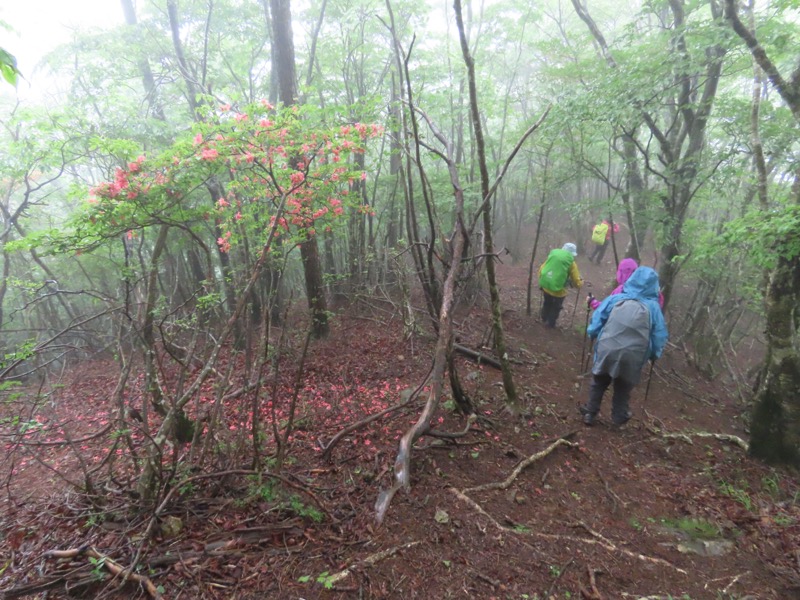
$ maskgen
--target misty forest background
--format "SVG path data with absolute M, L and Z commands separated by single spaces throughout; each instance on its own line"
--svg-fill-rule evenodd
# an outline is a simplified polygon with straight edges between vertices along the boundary
M 400 444 L 395 485 L 407 485 L 409 448 L 424 431 L 445 386 L 465 416 L 475 412 L 460 386 L 453 361 L 452 309 L 464 295 L 484 289 L 509 410 L 519 406 L 502 332 L 502 296 L 496 287 L 493 255 L 508 252 L 506 259 L 536 267 L 550 248 L 539 244 L 539 233 L 584 244 L 596 219 L 609 218 L 623 226 L 624 239 L 609 252 L 658 266 L 673 343 L 703 374 L 735 383 L 750 406 L 751 454 L 774 463 L 797 464 L 800 444 L 800 172 L 799 168 L 800 66 L 797 0 L 510 1 L 437 3 L 358 0 L 184 0 L 120 1 L 126 24 L 103 31 L 76 31 L 71 42 L 50 53 L 38 68 L 53 76 L 45 97 L 21 102 L 3 99 L 0 163 L 0 387 L 9 407 L 24 386 L 44 402 L 66 374 L 99 357 L 117 361 L 118 382 L 112 398 L 119 420 L 108 432 L 115 449 L 130 448 L 113 462 L 145 501 L 159 497 L 176 471 L 162 472 L 174 442 L 197 444 L 180 458 L 201 469 L 221 447 L 202 443 L 227 427 L 213 407 L 236 401 L 249 435 L 239 450 L 257 470 L 269 454 L 274 469 L 287 460 L 297 396 L 284 398 L 285 415 L 265 423 L 262 407 L 274 397 L 283 344 L 294 344 L 301 362 L 309 345 L 329 333 L 331 309 L 343 300 L 390 299 L 410 335 L 424 328 L 438 336 L 428 405 Z M 34 412 L 4 417 L 21 435 L 37 426 Z M 14 48 L 4 44 L 3 75 L 25 87 L 13 64 Z M 151 437 L 133 443 L 130 419 L 156 424 Z M 206 413 L 191 408 L 212 379 L 214 399 Z

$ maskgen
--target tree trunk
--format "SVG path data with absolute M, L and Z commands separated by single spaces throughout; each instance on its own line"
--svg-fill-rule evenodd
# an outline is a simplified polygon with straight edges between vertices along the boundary
M 295 105 L 297 98 L 295 57 L 293 39 L 290 0 L 270 0 L 272 35 L 274 41 L 273 76 L 278 82 L 278 98 L 286 106 Z M 300 245 L 301 257 L 303 265 L 307 298 L 312 320 L 312 335 L 316 338 L 324 337 L 329 332 L 327 300 L 324 291 L 320 254 L 316 235 L 309 235 Z
M 630 240 L 625 256 L 632 258 L 641 264 L 643 252 L 643 245 L 647 232 L 649 220 L 644 195 L 644 183 L 640 170 L 633 136 L 625 134 L 623 138 L 623 151 L 626 167 L 626 183 L 625 192 L 623 196 L 630 233 Z
M 471 113 L 478 155 L 483 203 L 484 248 L 486 271 L 490 295 L 495 349 L 500 360 L 504 388 L 506 395 L 506 406 L 514 413 L 519 412 L 518 399 L 505 343 L 499 292 L 496 280 L 494 249 L 492 234 L 492 215 L 490 199 L 490 188 L 483 136 L 478 104 L 474 68 L 474 61 L 469 50 L 463 23 L 460 0 L 455 0 L 454 6 L 463 56 L 467 69 Z
M 329 331 L 327 304 L 325 299 L 318 244 L 316 236 L 309 236 L 307 240 L 300 244 L 301 257 L 303 263 L 308 304 L 312 320 L 311 334 L 315 338 L 321 338 L 326 336 Z
M 752 416 L 750 451 L 752 455 L 773 463 L 800 464 L 800 349 L 800 319 L 797 314 L 800 303 L 800 256 L 798 252 L 797 227 L 793 235 L 783 236 L 772 254 L 778 257 L 776 266 L 770 275 L 765 297 L 767 351 L 756 392 L 754 410 Z M 744 26 L 738 16 L 735 0 L 725 0 L 725 16 L 734 31 L 748 46 L 755 62 L 789 107 L 796 120 L 800 124 L 800 72 L 795 71 L 789 80 L 785 80 L 753 33 Z M 800 204 L 800 172 L 796 172 L 792 191 L 795 205 Z M 765 171 L 757 165 L 758 176 L 763 177 Z
M 800 336 L 797 312 L 800 305 L 800 257 L 796 253 L 792 258 L 779 258 L 778 265 L 771 275 L 765 300 L 767 353 L 759 379 L 752 418 L 750 451 L 753 456 L 774 464 L 788 463 L 800 467 L 800 354 L 797 349 Z
M 151 111 L 154 117 L 162 122 L 166 122 L 166 119 L 162 104 L 159 99 L 154 77 L 149 62 L 146 57 L 143 56 L 138 59 L 137 63 L 142 77 L 144 88 Z M 141 38 L 137 25 L 138 25 L 133 0 L 121 0 L 122 7 L 126 24 L 134 28 L 136 36 Z

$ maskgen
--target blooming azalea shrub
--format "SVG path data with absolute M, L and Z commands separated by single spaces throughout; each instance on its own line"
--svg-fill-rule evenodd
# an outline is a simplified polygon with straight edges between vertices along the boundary
M 354 168 L 353 154 L 364 153 L 369 140 L 382 135 L 381 127 L 363 124 L 323 125 L 312 110 L 298 108 L 276 109 L 263 102 L 235 111 L 226 106 L 210 114 L 159 156 L 139 155 L 116 170 L 113 178 L 92 188 L 84 209 L 75 219 L 75 233 L 70 233 L 69 248 L 92 248 L 123 236 L 144 241 L 155 227 L 166 241 L 165 227 L 170 228 L 170 245 L 181 237 L 209 249 L 215 246 L 223 253 L 233 252 L 238 245 L 263 249 L 259 260 L 265 257 L 275 237 L 282 237 L 284 252 L 326 227 L 333 227 L 348 210 L 369 210 L 349 191 L 367 177 L 366 171 Z M 274 406 L 264 401 L 259 413 L 249 401 L 237 406 L 241 414 L 221 414 L 225 421 L 209 421 L 210 408 L 204 413 L 185 411 L 209 428 L 219 429 L 235 438 L 252 435 L 248 442 L 261 439 L 251 431 L 267 421 L 277 422 L 286 398 L 282 387 L 270 399 Z M 181 341 L 183 333 L 194 335 L 199 318 L 190 301 L 165 316 L 159 323 L 163 336 Z M 244 269 L 256 269 L 254 261 L 240 260 L 225 276 L 232 288 L 253 278 L 240 277 Z M 189 370 L 185 363 L 166 361 L 158 366 L 165 381 L 171 368 L 181 373 L 173 378 L 179 381 Z M 140 266 L 133 261 L 124 276 L 137 285 L 149 285 L 150 281 L 130 275 Z M 216 391 L 201 388 L 194 399 L 202 406 L 203 399 L 217 401 Z M 159 299 L 152 310 L 160 312 L 172 298 Z M 148 426 L 157 428 L 164 421 L 152 414 Z M 221 360 L 206 348 L 198 350 L 211 360 Z M 142 443 L 147 447 L 156 436 L 149 430 Z M 206 301 L 213 294 L 206 294 L 197 299 L 197 307 Z M 152 465 L 165 458 L 152 452 Z M 175 397 L 165 397 L 164 404 L 177 401 Z M 236 256 L 245 258 L 244 250 Z M 225 342 L 216 342 L 221 349 Z
M 81 216 L 84 236 L 89 237 L 139 229 L 158 223 L 179 223 L 183 225 L 213 219 L 222 232 L 216 242 L 222 252 L 228 252 L 242 235 L 254 236 L 255 241 L 265 242 L 270 236 L 293 235 L 313 236 L 320 227 L 330 227 L 349 205 L 349 188 L 355 181 L 367 179 L 366 171 L 353 170 L 349 155 L 364 152 L 367 141 L 383 134 L 381 126 L 358 123 L 332 127 L 320 125 L 311 109 L 295 107 L 277 110 L 263 101 L 236 112 L 226 105 L 204 122 L 196 124 L 187 137 L 177 141 L 169 151 L 153 159 L 142 155 L 117 170 L 112 181 L 104 182 L 91 189 L 86 214 Z M 213 182 L 222 185 L 226 192 L 209 208 L 206 187 Z M 358 206 L 357 210 L 370 211 L 370 207 Z

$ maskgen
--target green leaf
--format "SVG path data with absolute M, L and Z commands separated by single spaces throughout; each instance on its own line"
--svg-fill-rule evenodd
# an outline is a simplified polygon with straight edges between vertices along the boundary
M 16 87 L 19 72 L 17 68 L 17 62 L 15 57 L 1 47 L 0 50 L 0 72 L 5 80 Z

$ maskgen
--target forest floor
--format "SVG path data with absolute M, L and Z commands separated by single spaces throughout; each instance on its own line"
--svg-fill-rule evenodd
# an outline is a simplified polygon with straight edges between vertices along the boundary
M 354 304 L 339 312 L 328 339 L 311 344 L 294 442 L 279 478 L 254 479 L 245 473 L 251 466 L 229 462 L 208 467 L 213 478 L 184 472 L 157 523 L 147 516 L 128 512 L 124 495 L 100 509 L 89 509 L 85 496 L 70 489 L 55 470 L 79 482 L 101 439 L 108 456 L 108 438 L 89 438 L 112 422 L 116 364 L 97 362 L 73 373 L 49 403 L 28 413 L 33 432 L 22 441 L 6 442 L 1 474 L 5 489 L 0 505 L 0 597 L 85 598 L 253 599 L 446 598 L 525 599 L 787 599 L 800 597 L 800 478 L 796 472 L 771 468 L 749 458 L 739 442 L 746 443 L 746 407 L 737 391 L 705 379 L 686 364 L 684 353 L 672 345 L 656 366 L 646 399 L 647 371 L 632 398 L 633 419 L 621 429 L 610 428 L 608 396 L 596 426 L 584 427 L 577 409 L 588 391 L 588 379 L 579 377 L 584 346 L 585 289 L 575 310 L 575 293 L 568 297 L 556 330 L 546 330 L 538 321 L 539 297 L 534 297 L 534 316 L 525 316 L 527 266 L 499 265 L 507 344 L 525 414 L 516 418 L 505 412 L 500 372 L 459 357 L 461 381 L 484 417 L 454 442 L 426 436 L 413 449 L 411 491 L 397 493 L 382 524 L 375 523 L 375 504 L 380 490 L 390 488 L 399 435 L 416 419 L 426 396 L 342 438 L 325 459 L 320 449 L 347 423 L 399 402 L 427 377 L 433 344 L 423 336 L 405 337 L 397 312 L 379 304 Z M 478 349 L 488 334 L 486 300 L 480 300 L 458 318 L 459 343 Z M 596 296 L 603 298 L 615 273 L 611 256 L 599 267 L 577 259 Z M 466 423 L 445 397 L 434 420 L 435 431 L 464 432 Z M 47 443 L 48 422 L 74 425 L 69 443 Z M 109 573 L 136 562 L 140 581 L 123 583 Z M 231 422 L 229 432 L 233 443 L 244 424 Z M 63 556 L 52 552 L 71 549 L 83 551 Z

